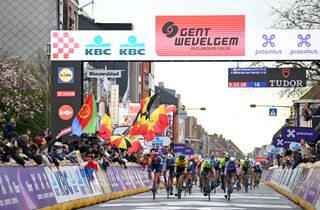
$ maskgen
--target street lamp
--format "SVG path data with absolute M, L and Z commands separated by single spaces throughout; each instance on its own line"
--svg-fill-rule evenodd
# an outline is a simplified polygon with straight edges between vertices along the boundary
M 178 110 L 184 111 L 187 110 L 197 110 L 204 111 L 207 109 L 205 107 L 195 108 L 190 108 L 182 107 L 177 109 Z
M 288 119 L 286 119 L 286 123 L 289 123 L 290 125 L 291 120 L 294 120 L 293 113 L 292 106 L 288 106 L 276 105 L 262 105 L 250 104 L 251 109 L 252 108 L 261 107 L 278 108 L 285 108 L 290 109 L 290 115 Z
M 262 105 L 250 104 L 251 109 L 252 108 L 261 107 L 267 107 L 282 108 L 291 108 L 291 106 L 287 106 L 275 105 Z

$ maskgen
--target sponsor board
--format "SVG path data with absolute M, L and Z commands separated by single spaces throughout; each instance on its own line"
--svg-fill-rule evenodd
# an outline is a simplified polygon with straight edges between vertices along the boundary
M 153 25 L 140 30 L 128 31 L 51 31 L 51 61 L 66 60 L 72 61 L 87 60 L 134 60 L 138 61 L 171 60 L 222 60 L 229 61 L 232 55 L 232 60 L 246 61 L 251 60 L 262 61 L 277 60 L 320 60 L 320 38 L 319 36 L 320 30 L 272 30 L 268 29 L 254 30 L 249 30 L 245 28 L 245 17 L 241 15 L 215 15 L 211 16 L 156 16 Z M 270 81 L 275 85 L 287 85 L 282 81 Z M 157 30 L 149 30 L 153 28 Z
M 59 108 L 58 113 L 59 117 L 63 120 L 69 120 L 73 117 L 74 113 L 74 112 L 73 108 L 69 105 L 63 105 Z
M 75 95 L 75 91 L 57 91 L 57 92 L 56 96 L 59 97 L 74 97 Z
M 61 84 L 65 84 L 65 83 L 69 84 L 73 84 L 74 82 L 74 68 L 72 67 L 58 67 L 58 83 Z

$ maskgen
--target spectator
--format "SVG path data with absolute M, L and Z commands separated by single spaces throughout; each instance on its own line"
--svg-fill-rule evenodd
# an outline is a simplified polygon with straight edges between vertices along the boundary
M 13 132 L 14 132 L 16 124 L 15 120 L 14 119 L 10 119 L 10 120 L 6 126 L 5 131 L 4 129 L 4 133 L 3 136 L 4 134 L 4 139 L 10 138 L 10 134 Z
M 62 152 L 62 146 L 63 146 L 61 142 L 56 142 L 52 147 L 52 152 L 48 154 L 52 157 L 55 158 L 60 161 L 63 161 L 64 159 Z
M 312 114 L 310 109 L 310 105 L 311 104 L 308 103 L 304 104 L 304 105 L 301 111 L 301 112 L 303 116 L 305 121 L 309 121 L 312 117 Z
M 307 157 L 308 151 L 309 149 L 310 151 L 310 146 L 306 143 L 304 139 L 301 139 L 300 143 L 301 145 L 301 157 L 303 162 L 307 162 L 308 160 L 308 155 Z
M 315 146 L 315 151 L 317 158 L 318 162 L 320 159 L 320 140 L 318 140 Z

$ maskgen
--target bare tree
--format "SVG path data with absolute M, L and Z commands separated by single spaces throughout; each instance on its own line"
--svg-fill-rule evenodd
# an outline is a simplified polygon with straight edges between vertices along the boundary
M 272 28 L 277 29 L 320 29 L 320 0 L 295 0 L 290 4 L 283 5 L 279 8 L 271 7 L 272 11 L 272 15 L 276 17 L 276 20 L 272 26 Z M 311 87 L 317 84 L 320 84 L 320 61 L 303 62 L 297 61 L 290 61 L 284 62 L 282 61 L 277 63 L 277 67 L 288 67 L 288 66 L 307 69 L 307 86 Z M 295 95 L 299 95 L 303 94 L 307 90 L 304 88 L 289 88 L 281 91 L 281 95 L 289 97 Z

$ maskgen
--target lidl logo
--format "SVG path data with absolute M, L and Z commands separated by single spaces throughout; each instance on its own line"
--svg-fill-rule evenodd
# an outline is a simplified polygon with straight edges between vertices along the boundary
M 59 84 L 63 83 L 67 83 L 72 84 L 74 83 L 74 68 L 72 67 L 58 67 L 58 82 Z

